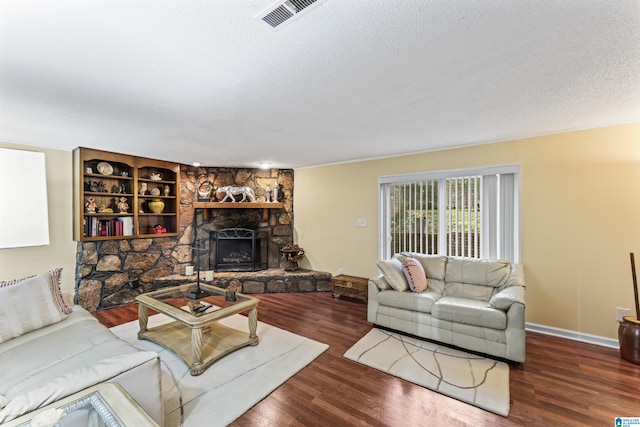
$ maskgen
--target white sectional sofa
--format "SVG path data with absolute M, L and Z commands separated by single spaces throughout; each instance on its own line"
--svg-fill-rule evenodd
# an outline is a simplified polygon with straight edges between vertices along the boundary
M 57 280 L 49 273 L 20 281 L 0 282 L 0 377 L 0 424 L 102 382 L 115 382 L 121 385 L 128 393 L 159 425 L 163 425 L 163 414 L 160 361 L 157 353 L 139 350 L 117 337 L 80 306 L 67 307 L 61 300 Z M 47 287 L 55 289 L 48 294 Z
M 368 321 L 373 324 L 474 351 L 520 363 L 525 360 L 525 282 L 522 266 L 499 260 L 489 260 L 410 253 L 398 253 L 390 260 L 378 261 L 382 273 L 370 279 L 368 286 Z M 402 265 L 403 259 L 408 257 L 418 260 L 427 279 L 427 289 L 423 292 L 413 292 Z

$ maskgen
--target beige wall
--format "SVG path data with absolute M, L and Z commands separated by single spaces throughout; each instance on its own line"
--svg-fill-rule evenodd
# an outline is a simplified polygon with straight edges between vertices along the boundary
M 46 165 L 50 240 L 50 245 L 28 248 L 0 249 L 0 280 L 17 279 L 47 271 L 59 267 L 63 267 L 61 289 L 68 296 L 73 294 L 75 275 L 75 257 L 76 245 L 72 238 L 72 152 L 53 150 L 9 144 L 0 142 L 0 147 L 44 152 Z M 0 204 L 0 209 L 6 209 L 8 201 L 2 200 Z
M 378 246 L 378 176 L 515 163 L 521 164 L 521 255 L 527 278 L 527 321 L 534 323 L 613 339 L 617 338 L 616 306 L 634 309 L 629 252 L 636 252 L 640 263 L 640 123 L 631 124 L 392 158 L 296 170 L 295 181 L 295 242 L 304 248 L 307 254 L 301 266 L 336 273 L 340 267 L 347 274 L 368 277 L 375 274 Z M 367 218 L 367 227 L 356 227 L 357 218 Z

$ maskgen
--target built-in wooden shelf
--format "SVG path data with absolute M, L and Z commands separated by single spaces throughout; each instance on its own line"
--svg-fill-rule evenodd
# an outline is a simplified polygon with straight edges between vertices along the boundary
M 180 235 L 180 164 L 169 162 L 80 147 L 73 150 L 74 220 L 73 234 L 76 241 L 93 241 L 174 236 Z M 149 201 L 160 200 L 164 205 L 160 212 L 150 210 Z M 154 230 L 160 224 L 167 232 L 155 235 Z M 124 201 L 128 206 L 120 212 L 119 204 Z M 90 207 L 95 202 L 95 207 Z
M 208 209 L 263 209 L 263 219 L 264 221 L 268 220 L 269 213 L 269 209 L 281 209 L 285 206 L 283 202 L 193 202 L 193 209 L 205 209 L 203 219 L 209 220 Z

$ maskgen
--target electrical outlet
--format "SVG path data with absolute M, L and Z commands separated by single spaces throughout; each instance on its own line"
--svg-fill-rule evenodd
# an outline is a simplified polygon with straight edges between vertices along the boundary
M 343 274 L 343 268 L 341 267 L 339 269 L 338 267 L 338 272 L 339 276 L 341 274 Z
M 358 227 L 365 227 L 367 226 L 367 222 L 366 218 L 358 218 L 356 223 Z
M 631 315 L 630 314 L 630 309 L 617 307 L 616 310 L 616 320 L 620 322 L 624 321 L 623 320 L 623 317 Z

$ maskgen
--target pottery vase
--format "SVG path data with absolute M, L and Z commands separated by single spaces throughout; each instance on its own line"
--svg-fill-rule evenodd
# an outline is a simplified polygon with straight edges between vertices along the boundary
M 620 348 L 620 352 L 621 358 L 635 364 L 640 364 L 640 320 L 630 316 L 625 316 L 619 326 L 618 333 Z
M 159 199 L 153 199 L 152 201 L 148 202 L 149 209 L 150 209 L 152 213 L 161 213 L 164 209 L 165 205 L 163 201 Z

